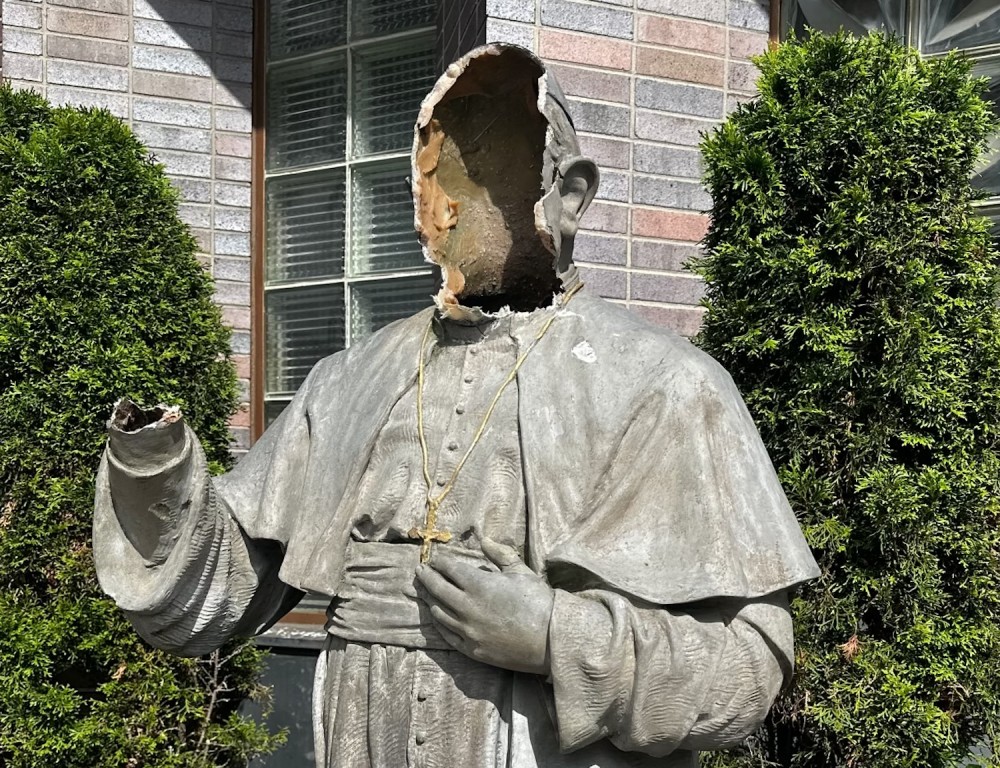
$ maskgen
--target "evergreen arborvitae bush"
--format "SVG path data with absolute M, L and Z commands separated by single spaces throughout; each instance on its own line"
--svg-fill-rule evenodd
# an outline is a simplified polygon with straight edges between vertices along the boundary
M 273 747 L 274 737 L 236 712 L 237 703 L 258 692 L 259 651 L 239 646 L 200 660 L 174 658 L 144 645 L 119 612 L 98 590 L 90 548 L 95 473 L 105 441 L 105 425 L 116 397 L 129 396 L 141 403 L 169 402 L 181 405 L 217 469 L 229 463 L 227 421 L 237 402 L 237 386 L 229 355 L 229 335 L 212 300 L 212 283 L 195 257 L 196 245 L 177 215 L 177 198 L 163 172 L 122 122 L 106 112 L 50 107 L 40 96 L 0 88 L 0 766 L 11 768 L 199 768 L 245 766 L 248 756 Z
M 760 97 L 737 110 L 702 146 L 713 207 L 705 254 L 693 266 L 707 281 L 707 316 L 698 342 L 731 372 L 749 406 L 822 570 L 820 579 L 802 588 L 793 603 L 797 668 L 793 684 L 745 750 L 713 757 L 715 766 L 787 766 L 797 768 L 951 768 L 971 762 L 970 753 L 994 746 L 1000 718 L 1000 312 L 997 307 L 1000 256 L 975 208 L 970 173 L 996 124 L 980 80 L 970 79 L 970 63 L 956 55 L 928 61 L 890 36 L 825 36 L 815 33 L 758 57 Z

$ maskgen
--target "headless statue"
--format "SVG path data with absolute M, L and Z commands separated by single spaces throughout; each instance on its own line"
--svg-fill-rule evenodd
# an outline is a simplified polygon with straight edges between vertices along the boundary
M 598 170 L 580 151 L 561 91 L 538 59 L 518 47 L 495 44 L 477 49 L 450 67 L 421 105 L 412 153 L 415 224 L 427 257 L 441 266 L 445 282 L 432 307 L 318 363 L 285 411 L 231 474 L 211 479 L 197 439 L 176 409 L 117 405 L 98 481 L 94 532 L 99 581 L 150 644 L 185 655 L 204 654 L 233 638 L 263 632 L 307 591 L 329 597 L 327 640 L 317 664 L 313 709 L 318 768 L 486 767 L 495 768 L 694 768 L 699 750 L 732 747 L 758 727 L 793 667 L 787 591 L 818 572 L 742 400 L 726 372 L 688 342 L 582 290 L 571 256 L 577 223 L 597 190 Z

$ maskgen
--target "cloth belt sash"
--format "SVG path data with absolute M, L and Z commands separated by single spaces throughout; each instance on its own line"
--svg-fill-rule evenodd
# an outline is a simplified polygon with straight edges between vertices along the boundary
M 330 634 L 349 641 L 416 648 L 449 650 L 453 649 L 438 632 L 427 603 L 422 598 L 423 588 L 418 585 L 416 574 L 420 556 L 420 544 L 376 542 L 362 542 L 350 540 L 347 551 L 344 577 L 328 610 L 326 629 Z M 494 572 L 499 570 L 479 552 L 455 546 L 447 546 L 448 551 L 477 567 Z M 435 545 L 436 550 L 447 545 Z

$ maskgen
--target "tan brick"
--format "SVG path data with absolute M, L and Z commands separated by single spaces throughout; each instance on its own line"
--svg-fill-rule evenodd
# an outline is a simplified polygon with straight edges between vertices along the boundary
M 588 65 L 611 69 L 626 70 L 631 69 L 632 53 L 632 43 L 614 41 L 595 35 L 566 33 L 548 29 L 542 29 L 539 34 L 539 54 L 542 58 Z
M 727 80 L 727 86 L 729 90 L 748 94 L 756 92 L 756 80 L 759 75 L 759 72 L 753 63 L 733 61 L 730 64 Z
M 632 235 L 642 237 L 648 237 L 690 242 L 698 242 L 705 236 L 708 226 L 708 216 L 700 213 L 681 212 L 647 208 L 634 208 L 632 212 Z
M 628 207 L 609 203 L 593 202 L 581 218 L 581 226 L 589 230 L 612 233 L 626 233 L 628 217 Z
M 2 56 L 2 68 L 3 76 L 14 80 L 35 81 L 42 81 L 43 57 L 39 56 L 19 54 L 4 52 Z
M 638 36 L 639 41 L 723 55 L 726 49 L 725 40 L 726 29 L 722 26 L 700 23 L 681 19 L 646 15 L 639 17 Z
M 132 88 L 135 93 L 140 94 L 193 101 L 212 102 L 213 85 L 210 79 L 180 75 L 158 73 L 136 70 L 133 74 Z
M 76 35 L 83 37 L 127 41 L 129 37 L 128 20 L 122 17 L 57 8 L 49 8 L 47 15 L 47 29 L 51 32 L 55 32 Z
M 723 59 L 656 48 L 640 47 L 637 52 L 636 68 L 638 73 L 676 80 L 680 80 L 714 86 L 722 86 L 725 78 L 725 64 Z
M 126 44 L 69 37 L 58 35 L 48 35 L 46 45 L 47 53 L 49 57 L 104 64 L 117 65 L 127 65 L 129 57 L 128 47 Z
M 748 59 L 752 56 L 760 54 L 766 51 L 769 41 L 769 35 L 761 32 L 733 29 L 729 30 L 729 55 L 734 58 Z

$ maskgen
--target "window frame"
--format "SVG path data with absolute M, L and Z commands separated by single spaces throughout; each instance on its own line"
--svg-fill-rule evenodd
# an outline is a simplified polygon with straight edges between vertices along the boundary
M 354 201 L 354 169 L 367 168 L 377 169 L 387 163 L 409 161 L 410 148 L 353 157 L 353 128 L 352 103 L 355 70 L 354 51 L 376 50 L 396 42 L 425 39 L 431 52 L 436 53 L 439 44 L 438 21 L 411 29 L 366 37 L 359 41 L 347 39 L 341 44 L 278 60 L 280 65 L 339 55 L 344 57 L 347 90 L 344 155 L 341 160 L 298 168 L 269 171 L 267 167 L 267 85 L 269 68 L 270 0 L 254 0 L 251 160 L 251 271 L 250 315 L 251 319 L 250 392 L 250 445 L 259 439 L 267 425 L 267 402 L 288 401 L 287 392 L 268 396 L 266 374 L 267 339 L 267 294 L 307 287 L 341 285 L 345 286 L 343 311 L 346 344 L 351 342 L 352 303 L 350 286 L 389 280 L 436 277 L 440 272 L 429 264 L 366 274 L 352 274 L 348 263 L 352 234 L 351 218 Z M 267 285 L 267 180 L 333 169 L 341 169 L 345 180 L 344 273 L 338 277 L 283 281 L 274 285 Z

